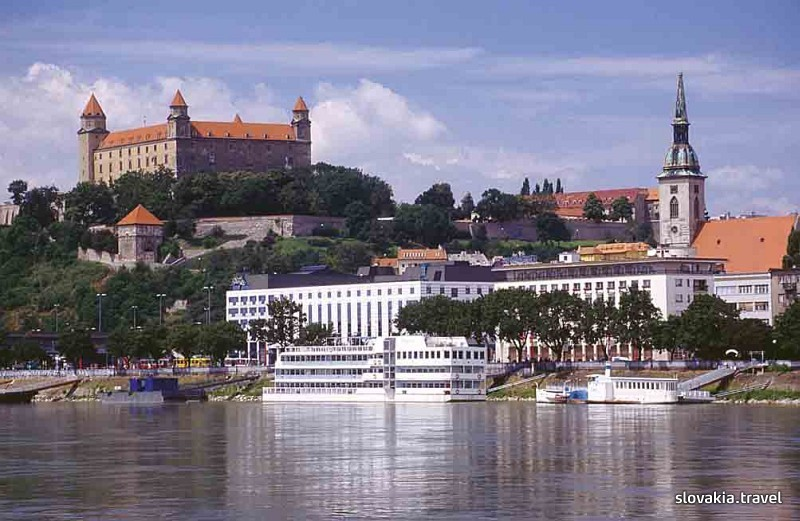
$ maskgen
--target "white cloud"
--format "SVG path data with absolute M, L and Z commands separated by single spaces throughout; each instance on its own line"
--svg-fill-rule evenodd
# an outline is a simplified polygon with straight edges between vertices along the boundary
M 784 195 L 774 195 L 775 189 L 788 184 L 789 178 L 783 170 L 776 168 L 764 168 L 753 165 L 728 165 L 707 172 L 707 192 L 712 199 L 712 214 L 721 214 L 727 212 L 737 214 L 754 212 L 759 214 L 780 215 L 800 211 L 800 199 L 795 195 L 791 198 Z

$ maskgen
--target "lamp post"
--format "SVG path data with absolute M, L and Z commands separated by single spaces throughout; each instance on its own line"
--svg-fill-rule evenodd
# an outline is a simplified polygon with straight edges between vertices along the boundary
M 211 319 L 211 293 L 215 287 L 211 286 L 204 286 L 202 289 L 207 292 L 207 302 L 208 302 L 206 310 L 207 314 L 207 318 L 206 323 L 210 325 Z
M 133 312 L 133 328 L 135 331 L 137 324 L 137 314 L 138 306 L 136 305 L 132 305 L 131 308 Z
M 98 333 L 102 333 L 102 299 L 108 295 L 104 293 L 97 293 L 96 296 L 98 299 L 98 330 L 97 328 Z
M 156 294 L 156 296 L 159 300 L 159 325 L 163 325 L 163 300 L 166 296 L 166 294 L 162 293 L 158 293 L 160 294 Z
M 54 317 L 55 329 L 55 333 L 58 334 L 59 327 L 58 318 L 58 314 L 60 306 L 60 304 L 56 303 L 53 307 Z

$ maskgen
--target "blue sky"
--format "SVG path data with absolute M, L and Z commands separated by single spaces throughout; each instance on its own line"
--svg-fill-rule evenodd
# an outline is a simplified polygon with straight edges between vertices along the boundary
M 77 177 L 76 137 L 78 115 L 90 92 L 96 92 L 113 130 L 165 119 L 170 95 L 180 86 L 196 119 L 229 119 L 237 112 L 248 121 L 288 120 L 293 100 L 302 93 L 312 109 L 313 159 L 358 167 L 389 180 L 400 200 L 409 200 L 436 181 L 449 181 L 458 197 L 467 190 L 477 197 L 488 186 L 516 192 L 524 179 L 563 178 L 569 191 L 653 185 L 671 137 L 670 121 L 677 72 L 684 71 L 692 140 L 708 178 L 709 213 L 757 211 L 774 215 L 800 209 L 800 179 L 796 167 L 800 138 L 800 4 L 796 2 L 496 2 L 140 2 L 12 2 L 3 4 L 0 38 L 0 183 L 19 177 L 70 188 Z

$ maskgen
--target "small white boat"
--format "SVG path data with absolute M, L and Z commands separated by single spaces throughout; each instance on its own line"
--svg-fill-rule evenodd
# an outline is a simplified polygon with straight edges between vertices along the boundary
M 587 396 L 587 392 L 586 388 L 577 388 L 571 387 L 568 383 L 561 386 L 551 386 L 543 388 L 537 388 L 536 393 L 536 403 L 554 403 L 558 404 L 569 403 L 585 403 Z
M 611 365 L 607 361 L 604 374 L 590 375 L 588 382 L 587 403 L 635 404 L 664 404 L 679 403 L 678 378 L 625 377 L 611 377 Z

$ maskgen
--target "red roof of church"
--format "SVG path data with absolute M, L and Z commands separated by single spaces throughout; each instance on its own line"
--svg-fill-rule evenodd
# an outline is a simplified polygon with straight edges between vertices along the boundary
M 136 225 L 156 225 L 161 226 L 163 223 L 143 206 L 139 204 L 129 213 L 117 223 L 117 226 Z
M 297 100 L 295 105 L 293 109 L 293 111 L 308 111 L 307 105 L 301 95 Z
M 105 115 L 99 103 L 93 93 L 92 93 L 82 113 L 82 116 L 105 116 Z
M 188 106 L 181 93 L 179 89 L 178 89 L 175 94 L 171 103 L 170 102 L 170 107 L 188 107 Z
M 783 257 L 786 253 L 788 237 L 797 222 L 797 214 L 788 216 L 743 218 L 704 222 L 692 246 L 697 250 L 698 257 L 727 259 L 725 263 L 726 273 L 759 273 L 774 269 L 781 268 Z

